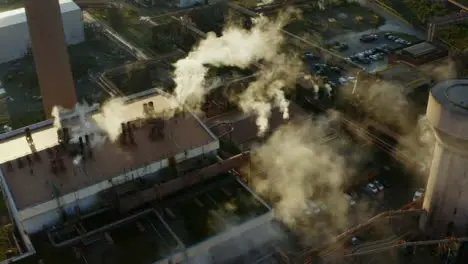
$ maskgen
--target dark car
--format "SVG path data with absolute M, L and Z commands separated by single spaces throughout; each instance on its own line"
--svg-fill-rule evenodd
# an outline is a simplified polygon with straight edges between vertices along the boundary
M 360 41 L 363 42 L 372 42 L 378 39 L 378 35 L 374 34 L 365 34 L 360 37 Z
M 371 60 L 365 57 L 361 57 L 360 59 L 359 57 L 359 62 L 363 64 L 370 64 Z

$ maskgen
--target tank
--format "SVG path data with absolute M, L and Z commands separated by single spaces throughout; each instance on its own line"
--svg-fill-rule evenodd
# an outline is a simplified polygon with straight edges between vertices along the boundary
M 468 236 L 468 79 L 455 79 L 438 82 L 431 90 L 426 115 L 433 129 L 436 139 L 432 162 L 424 199 L 423 206 L 427 213 L 427 217 L 424 226 L 429 235 L 435 238 L 451 236 Z

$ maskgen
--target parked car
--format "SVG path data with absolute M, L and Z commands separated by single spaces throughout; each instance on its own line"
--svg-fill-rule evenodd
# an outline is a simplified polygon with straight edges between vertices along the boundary
M 376 187 L 377 187 L 379 191 L 383 191 L 385 189 L 384 185 L 377 180 L 373 180 L 375 181 L 373 182 Z
M 378 35 L 376 34 L 365 34 L 360 37 L 360 41 L 363 42 L 372 42 L 378 39 Z
M 357 246 L 362 243 L 361 242 L 361 241 L 358 237 L 354 236 L 353 237 L 352 236 L 350 240 L 351 244 L 351 245 L 356 246 Z
M 339 83 L 343 85 L 348 83 L 348 79 L 343 77 L 340 77 L 338 80 Z
M 366 189 L 371 192 L 371 193 L 376 194 L 380 191 L 379 190 L 373 183 L 369 183 L 366 185 Z
M 360 58 L 359 58 L 358 62 L 359 62 L 363 64 L 370 64 L 370 60 L 368 58 L 364 57 Z

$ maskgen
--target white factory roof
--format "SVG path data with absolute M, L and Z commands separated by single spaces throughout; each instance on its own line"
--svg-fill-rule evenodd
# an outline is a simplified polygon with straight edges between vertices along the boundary
M 26 16 L 25 9 L 23 8 L 20 8 L 16 9 L 3 12 L 0 13 L 0 28 L 26 22 L 27 21 Z M 59 0 L 61 12 L 63 14 L 72 11 L 76 10 L 80 10 L 79 6 L 72 0 Z

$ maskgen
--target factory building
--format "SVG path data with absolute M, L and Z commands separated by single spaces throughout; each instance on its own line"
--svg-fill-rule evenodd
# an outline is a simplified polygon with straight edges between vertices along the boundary
M 25 9 L 21 8 L 0 13 L 0 45 L 2 48 L 0 51 L 0 64 L 21 58 L 27 54 L 31 45 L 31 42 Z M 71 0 L 60 0 L 60 8 L 62 16 L 63 26 L 66 42 L 69 45 L 77 44 L 85 40 L 81 9 Z
M 396 50 L 391 54 L 390 54 L 388 59 L 390 63 L 394 63 L 399 61 L 403 61 L 409 63 L 413 65 L 420 65 L 444 58 L 448 56 L 448 51 L 444 48 L 430 42 L 424 41 L 413 45 Z
M 260 256 L 251 253 L 253 248 L 259 247 L 267 251 L 274 250 L 273 244 L 282 238 L 273 221 L 273 212 L 271 207 L 249 188 L 233 169 L 246 163 L 250 154 L 244 153 L 222 161 L 216 156 L 220 141 L 193 113 L 186 109 L 173 116 L 163 110 L 175 107 L 171 97 L 159 91 L 150 90 L 127 98 L 119 116 L 119 137 L 112 143 L 97 125 L 110 119 L 106 112 L 95 106 L 79 112 L 66 112 L 61 114 L 60 125 L 49 120 L 2 135 L 0 147 L 12 151 L 3 151 L 0 174 L 2 192 L 21 239 L 27 251 L 15 258 L 40 257 L 44 246 L 42 238 L 46 234 L 47 252 L 60 251 L 81 244 L 89 251 L 82 252 L 83 258 L 104 254 L 109 244 L 127 249 L 110 255 L 107 263 L 128 263 L 136 258 L 143 263 L 227 263 L 245 263 Z M 132 230 L 128 238 L 122 239 L 123 230 Z M 211 165 L 201 164 L 203 160 L 214 160 Z M 74 259 L 60 259 L 68 263 Z M 169 177 L 168 171 L 173 171 L 173 176 Z
M 9 151 L 3 151 L 0 177 L 5 195 L 14 213 L 18 216 L 20 228 L 28 233 L 34 233 L 58 222 L 62 213 L 71 210 L 88 211 L 98 200 L 98 194 L 116 184 L 120 184 L 126 181 L 152 174 L 172 164 L 202 155 L 208 155 L 219 148 L 218 140 L 193 114 L 188 111 L 171 119 L 155 121 L 155 124 L 142 124 L 138 120 L 142 115 L 144 106 L 150 105 L 157 108 L 155 112 L 170 106 L 166 96 L 155 94 L 141 99 L 131 99 L 122 111 L 126 124 L 121 126 L 125 137 L 118 144 L 107 141 L 94 148 L 92 142 L 102 137 L 102 132 L 83 134 L 78 138 L 71 138 L 70 131 L 78 131 L 84 117 L 88 125 L 105 122 L 105 116 L 100 112 L 91 112 L 84 116 L 69 115 L 63 118 L 62 127 L 58 132 L 56 127 L 52 126 L 51 121 L 46 121 L 28 127 L 26 131 L 14 131 L 2 135 L 1 148 Z
M 439 82 L 432 88 L 427 109 L 427 117 L 434 130 L 436 140 L 432 163 L 423 206 L 427 213 L 427 218 L 425 222 L 425 228 L 433 237 L 438 238 L 449 236 L 466 237 L 468 233 L 468 181 L 467 177 L 468 167 L 468 80 L 459 80 L 455 79 Z

